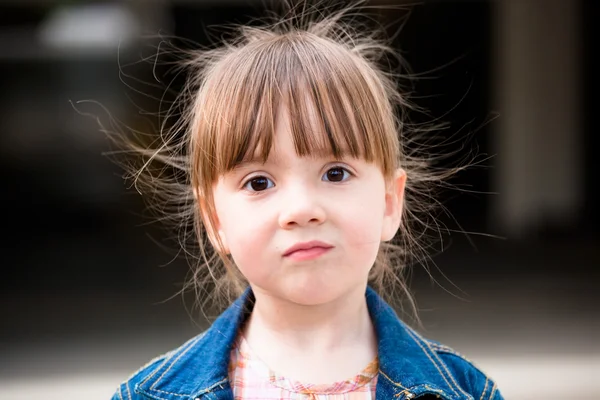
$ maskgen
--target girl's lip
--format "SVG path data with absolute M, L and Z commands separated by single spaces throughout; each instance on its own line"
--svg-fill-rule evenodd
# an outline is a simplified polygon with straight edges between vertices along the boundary
M 286 250 L 283 254 L 284 257 L 290 256 L 293 253 L 302 250 L 307 250 L 315 248 L 319 248 L 323 250 L 327 250 L 333 247 L 333 246 L 327 243 L 320 241 L 310 241 L 308 242 L 303 242 L 297 243 L 292 246 Z
M 312 260 L 317 258 L 331 250 L 331 247 L 326 248 L 324 247 L 310 247 L 312 248 L 297 250 L 286 256 L 286 259 L 291 260 L 298 262 Z

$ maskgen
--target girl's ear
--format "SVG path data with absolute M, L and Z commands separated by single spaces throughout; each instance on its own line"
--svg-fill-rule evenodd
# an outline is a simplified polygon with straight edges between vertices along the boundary
M 196 190 L 195 195 L 199 205 L 201 217 L 203 222 L 204 228 L 213 247 L 221 254 L 229 254 L 229 250 L 225 234 L 220 225 L 218 217 L 216 214 L 211 212 L 206 202 L 205 198 L 199 196 Z
M 395 236 L 400 226 L 404 203 L 404 195 L 406 183 L 406 172 L 400 168 L 396 171 L 392 180 L 386 185 L 384 218 L 382 226 L 381 241 L 389 241 Z

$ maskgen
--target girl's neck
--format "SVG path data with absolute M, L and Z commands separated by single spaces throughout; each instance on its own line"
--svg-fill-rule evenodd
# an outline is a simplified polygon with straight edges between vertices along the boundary
M 331 303 L 315 306 L 304 306 L 287 302 L 282 299 L 276 298 L 258 290 L 254 290 L 256 301 L 254 308 L 243 333 L 248 344 L 259 357 L 274 370 L 290 376 L 315 382 L 313 378 L 324 378 L 323 371 L 319 371 L 319 375 L 313 376 L 300 366 L 312 364 L 314 373 L 321 369 L 313 366 L 319 365 L 326 371 L 328 367 L 335 367 L 337 373 L 327 381 L 349 378 L 366 366 L 377 354 L 377 340 L 367 307 L 364 288 L 359 288 Z

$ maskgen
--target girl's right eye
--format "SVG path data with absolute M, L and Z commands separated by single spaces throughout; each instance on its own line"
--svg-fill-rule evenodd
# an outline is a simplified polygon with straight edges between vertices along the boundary
M 244 183 L 243 187 L 250 192 L 260 192 L 270 188 L 274 186 L 274 183 L 270 179 L 263 176 L 255 176 Z

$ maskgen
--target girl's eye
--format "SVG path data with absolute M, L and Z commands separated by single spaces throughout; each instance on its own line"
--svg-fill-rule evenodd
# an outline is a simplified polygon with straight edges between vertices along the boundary
M 323 176 L 323 180 L 333 182 L 341 182 L 347 180 L 351 175 L 351 174 L 346 168 L 340 167 L 334 167 L 327 170 L 327 171 Z
M 244 184 L 244 188 L 252 192 L 258 192 L 263 191 L 270 188 L 274 186 L 274 183 L 269 179 L 263 176 L 257 176 L 250 179 Z

